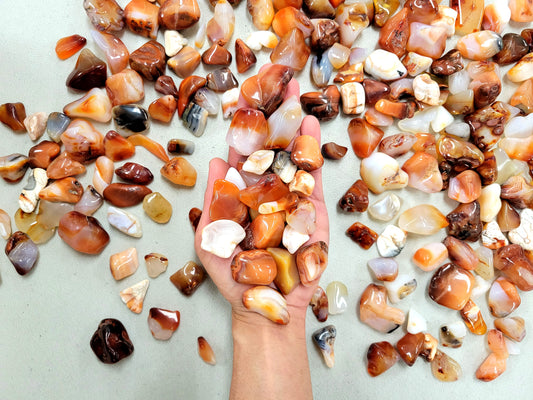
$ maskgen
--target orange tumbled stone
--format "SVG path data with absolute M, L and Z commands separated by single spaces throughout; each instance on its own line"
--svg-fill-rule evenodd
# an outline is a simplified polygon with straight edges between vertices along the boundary
M 213 194 L 210 206 L 209 214 L 212 221 L 223 219 L 232 220 L 242 225 L 245 225 L 248 219 L 248 210 L 245 204 L 239 200 L 239 188 L 233 183 L 223 179 L 217 179 L 213 185 Z
M 77 251 L 88 254 L 99 254 L 109 242 L 110 239 L 108 234 L 100 224 L 96 218 L 82 214 L 76 211 L 72 211 L 65 214 L 59 221 L 58 233 L 65 243 Z
M 307 135 L 300 135 L 295 138 L 293 144 L 293 149 L 291 153 L 291 159 L 299 168 L 309 172 L 318 169 L 323 165 L 324 161 L 318 141 L 313 136 Z
M 470 169 L 462 172 L 449 180 L 448 195 L 451 199 L 461 202 L 459 203 L 469 203 L 477 199 L 481 194 L 481 180 L 478 174 Z
M 510 100 L 509 104 L 517 107 L 521 109 L 527 113 L 533 112 L 533 79 L 528 79 L 521 84 L 516 90 Z
M 145 196 L 152 193 L 151 189 L 143 185 L 128 184 L 120 183 L 113 183 L 104 188 L 103 195 L 104 199 L 117 207 L 128 207 L 136 205 L 142 202 Z
M 241 190 L 239 196 L 240 201 L 242 202 L 252 209 L 257 210 L 260 204 L 281 199 L 289 194 L 289 190 L 286 184 L 275 174 L 267 174 L 260 179 L 257 183 Z
M 458 12 L 455 24 L 455 33 L 458 35 L 465 35 L 480 30 L 484 11 L 484 0 L 450 0 L 450 7 Z
M 353 118 L 348 125 L 348 131 L 349 137 L 354 153 L 361 158 L 366 158 L 373 152 L 380 142 L 383 137 L 384 133 L 381 129 L 372 125 L 362 118 Z
M 104 142 L 105 156 L 114 161 L 121 161 L 132 157 L 135 153 L 135 146 L 129 141 L 114 130 L 110 130 L 104 137 Z
M 442 266 L 435 272 L 430 282 L 428 292 L 430 298 L 440 305 L 456 310 L 462 310 L 470 298 L 471 293 L 475 283 L 474 275 L 467 271 L 450 263 Z
M 265 249 L 269 247 L 277 247 L 281 243 L 285 222 L 284 212 L 281 211 L 269 214 L 260 214 L 252 221 L 247 230 L 247 234 L 244 240 L 246 241 L 249 248 Z
M 288 66 L 297 71 L 301 70 L 305 67 L 311 51 L 308 45 L 306 44 L 304 35 L 300 29 L 294 28 L 284 35 L 280 40 L 277 46 L 272 51 L 270 58 L 273 63 Z
M 395 54 L 399 57 L 402 57 L 406 52 L 406 48 L 409 37 L 410 30 L 408 16 L 408 8 L 404 8 L 386 21 L 383 27 L 380 30 L 378 42 L 381 48 Z
M 169 162 L 169 157 L 166 152 L 165 148 L 159 143 L 152 139 L 142 134 L 134 134 L 136 135 L 129 136 L 127 140 L 135 146 L 141 146 L 164 162 Z
M 84 165 L 79 162 L 74 160 L 70 157 L 68 153 L 64 152 L 61 154 L 50 163 L 47 169 L 47 175 L 49 179 L 61 179 L 69 176 L 73 176 L 84 173 L 86 169 Z
M 64 60 L 69 58 L 79 51 L 80 49 L 84 47 L 86 43 L 86 39 L 79 35 L 75 34 L 70 36 L 64 37 L 58 40 L 56 44 L 55 51 L 59 59 Z
M 162 122 L 167 123 L 171 121 L 177 107 L 177 103 L 175 98 L 171 95 L 167 95 L 153 101 L 149 106 L 148 111 L 151 118 Z
M 231 267 L 233 279 L 239 283 L 261 285 L 267 285 L 273 282 L 277 272 L 277 267 L 274 259 L 267 250 L 254 250 L 242 251 L 233 258 Z
M 483 335 L 487 332 L 487 327 L 482 315 L 480 308 L 472 300 L 468 300 L 465 306 L 461 309 L 460 314 L 465 324 L 472 333 L 478 335 Z
M 161 173 L 163 177 L 176 184 L 186 186 L 194 186 L 196 182 L 197 176 L 196 170 L 185 158 L 181 157 L 174 157 L 164 165 L 161 169 Z
M 0 105 L 0 121 L 15 132 L 25 132 L 26 128 L 23 122 L 26 117 L 25 107 L 23 103 L 18 102 L 16 103 L 7 103 Z
M 409 178 L 408 186 L 409 186 L 427 193 L 436 193 L 441 191 L 443 187 L 443 183 L 442 176 L 439 170 L 437 159 L 431 155 L 425 152 L 417 152 L 403 164 L 402 169 L 408 174 Z
M 272 23 L 272 27 L 275 33 L 280 37 L 282 37 L 291 31 L 292 29 L 297 28 L 302 32 L 305 38 L 309 37 L 314 29 L 310 20 L 302 10 L 289 6 L 281 9 L 275 14 Z

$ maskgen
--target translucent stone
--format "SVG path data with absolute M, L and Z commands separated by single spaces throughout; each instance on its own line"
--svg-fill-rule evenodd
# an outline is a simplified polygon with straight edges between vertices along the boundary
M 145 279 L 132 286 L 125 289 L 120 292 L 120 296 L 122 300 L 131 311 L 139 315 L 142 311 L 145 296 L 149 286 L 149 280 Z
M 198 344 L 198 353 L 202 360 L 208 364 L 212 365 L 216 365 L 216 360 L 215 355 L 211 347 L 207 341 L 204 337 L 200 336 L 197 340 Z
M 493 253 L 491 250 L 485 247 L 481 246 L 481 247 L 475 250 L 478 256 L 478 264 L 474 271 L 480 276 L 484 279 L 490 281 L 494 278 Z
M 471 33 L 460 38 L 456 45 L 462 56 L 469 59 L 480 61 L 490 58 L 498 53 L 502 48 L 502 38 L 495 32 L 485 30 L 483 31 Z
M 500 248 L 509 244 L 509 242 L 505 235 L 501 231 L 496 221 L 492 221 L 485 224 L 482 231 L 481 238 L 483 246 L 493 250 Z
M 200 265 L 192 261 L 189 261 L 180 269 L 170 276 L 170 280 L 177 289 L 181 291 L 184 295 L 189 296 L 193 294 L 207 277 L 207 274 L 204 268 Z
M 439 242 L 430 243 L 416 250 L 414 254 L 412 259 L 414 264 L 418 267 L 424 271 L 432 271 L 441 265 L 448 256 L 448 251 L 445 245 Z
M 451 262 L 455 265 L 459 267 L 463 268 L 467 270 L 474 270 L 478 265 L 479 260 L 477 254 L 470 246 L 467 242 L 457 239 L 452 236 L 448 236 L 444 239 L 443 243 L 446 247 L 448 251 L 448 256 Z
M 84 0 L 83 6 L 92 24 L 98 31 L 111 32 L 119 32 L 124 28 L 123 10 L 115 0 Z
M 515 315 L 514 317 L 498 318 L 494 320 L 494 324 L 497 329 L 501 331 L 504 335 L 516 342 L 521 342 L 524 338 L 526 334 L 525 323 L 524 319 Z
M 461 321 L 459 320 L 454 322 L 445 324 L 440 327 L 439 332 L 439 338 L 442 345 L 446 347 L 458 348 L 462 346 L 463 341 L 466 336 L 467 332 L 466 325 Z
M 83 163 L 93 160 L 104 154 L 104 137 L 90 122 L 80 119 L 74 119 L 68 126 L 68 127 L 61 135 L 61 140 L 63 143 L 65 152 L 74 160 Z
M 305 93 L 300 96 L 300 101 L 305 112 L 315 116 L 320 121 L 328 121 L 333 119 L 339 114 L 339 107 L 341 99 L 341 95 L 336 85 L 329 85 L 320 92 L 309 92 Z
M 521 299 L 517 289 L 513 284 L 503 277 L 499 277 L 493 282 L 488 295 L 488 304 L 492 315 L 497 318 L 502 318 L 507 316 L 515 310 L 521 303 Z
M 373 12 L 373 2 L 366 0 L 358 0 L 347 4 L 339 4 L 336 10 L 336 16 L 335 20 L 340 27 L 340 43 L 350 49 L 356 39 L 365 28 L 369 26 Z
M 287 66 L 297 71 L 302 70 L 306 65 L 310 52 L 310 48 L 306 45 L 304 34 L 298 28 L 294 28 L 284 35 L 280 40 L 276 47 L 272 51 L 270 58 L 273 63 Z
M 124 19 L 126 24 L 131 31 L 142 36 L 151 38 L 152 39 L 156 39 L 159 28 L 158 14 L 160 9 L 157 5 L 144 0 L 133 0 L 128 3 L 124 9 Z
M 417 311 L 413 308 L 410 308 L 408 314 L 407 329 L 408 333 L 414 334 L 421 333 L 427 331 L 427 322 L 423 316 Z
M 400 356 L 403 360 L 409 367 L 413 366 L 417 359 L 419 355 L 423 353 L 424 347 L 424 334 L 421 333 L 415 334 L 406 333 L 401 339 L 399 339 L 396 345 L 396 348 Z
M 174 157 L 164 165 L 161 169 L 161 173 L 163 177 L 178 185 L 189 186 L 194 186 L 196 182 L 197 177 L 197 173 L 195 168 L 185 158 L 181 157 Z
M 364 158 L 369 157 L 378 145 L 383 137 L 384 133 L 381 129 L 373 126 L 361 118 L 353 118 L 348 125 L 348 133 L 354 153 L 360 158 Z
M 74 207 L 74 210 L 79 212 L 85 215 L 92 215 L 100 208 L 103 203 L 103 198 L 101 194 L 92 186 L 88 185 L 83 194 L 81 198 Z
M 48 179 L 47 175 L 45 170 L 40 168 L 34 168 L 28 178 L 28 182 L 22 190 L 18 200 L 19 207 L 26 213 L 30 213 L 34 211 L 36 207 L 39 200 L 39 194 L 42 189 L 47 185 Z
M 293 29 L 298 28 L 303 33 L 306 38 L 310 36 L 314 28 L 310 20 L 303 11 L 291 6 L 280 9 L 276 14 L 275 13 L 272 23 L 273 30 L 280 38 Z
M 300 277 L 301 283 L 305 286 L 310 286 L 315 280 L 319 279 L 326 268 L 328 263 L 328 246 L 324 241 L 319 241 L 300 247 L 295 254 L 296 263 Z
M 252 50 L 242 39 L 236 39 L 235 44 L 235 56 L 237 71 L 242 74 L 247 71 L 255 65 L 257 61 L 256 57 Z
M 443 187 L 443 183 L 442 176 L 439 170 L 437 159 L 428 153 L 419 151 L 417 152 L 403 164 L 402 168 L 409 176 L 408 186 L 409 186 L 427 193 L 436 193 L 441 191 Z
M 128 207 L 136 205 L 142 202 L 144 197 L 153 192 L 149 188 L 143 185 L 139 185 L 120 183 L 113 183 L 104 188 L 103 195 L 104 199 L 106 200 L 116 207 Z
M 459 205 L 446 216 L 446 220 L 448 224 L 447 228 L 448 234 L 462 240 L 466 240 L 474 242 L 478 240 L 482 232 L 483 227 L 480 218 L 480 207 L 478 202 L 475 201 L 470 203 L 464 203 Z
M 488 357 L 481 364 L 476 371 L 476 378 L 486 382 L 491 381 L 495 379 L 503 373 L 506 369 L 506 357 L 499 357 L 494 353 L 490 353 Z
M 327 326 L 319 329 L 313 333 L 312 337 L 314 342 L 320 350 L 326 364 L 329 368 L 333 368 L 335 359 L 334 352 L 334 344 L 337 332 L 335 327 L 332 324 Z
M 164 272 L 165 272 L 168 266 L 168 259 L 164 255 L 157 253 L 150 253 L 146 255 L 145 254 L 144 259 L 146 264 L 146 268 L 148 276 L 152 278 L 155 278 Z
M 178 328 L 180 323 L 180 312 L 176 310 L 177 311 L 168 310 L 154 307 L 149 310 L 148 319 L 148 325 L 153 337 L 158 340 L 168 340 Z
M 88 118 L 98 122 L 109 122 L 111 119 L 111 114 L 112 104 L 105 90 L 100 88 L 93 88 L 83 96 L 83 97 L 68 104 L 63 108 L 63 112 L 68 116 L 72 118 Z
M 436 233 L 441 229 L 448 226 L 448 222 L 443 214 L 438 209 L 431 205 L 427 204 L 423 204 L 411 208 L 403 212 L 400 216 L 398 222 L 399 227 L 405 231 L 422 235 L 430 235 Z
M 394 194 L 388 194 L 383 197 L 372 204 L 368 207 L 368 211 L 371 216 L 376 219 L 387 222 L 393 219 L 397 215 L 399 211 L 401 206 L 401 202 L 399 198 Z
M 111 129 L 104 137 L 104 147 L 106 156 L 113 161 L 121 161 L 125 159 L 131 158 L 135 153 L 135 146 L 131 142 L 127 140 L 117 132 Z
M 106 83 L 107 71 L 107 67 L 104 61 L 95 56 L 89 49 L 85 48 L 81 52 L 76 62 L 74 69 L 67 78 L 66 85 L 70 88 L 83 91 L 87 91 L 96 87 L 104 87 Z
M 158 192 L 154 192 L 144 197 L 143 202 L 143 209 L 150 218 L 154 221 L 161 224 L 167 223 L 170 219 L 172 215 L 172 207 L 170 203 L 163 195 Z
M 132 247 L 121 252 L 110 255 L 110 261 L 109 261 L 111 273 L 114 279 L 118 281 L 127 277 L 135 273 L 137 269 L 139 264 L 137 254 L 137 250 Z
M 291 96 L 283 102 L 276 111 L 271 114 L 267 121 L 268 125 L 268 134 L 264 143 L 265 148 L 269 149 L 286 148 L 295 137 L 300 127 L 303 118 L 301 105 L 296 96 Z
M 10 182 L 17 182 L 21 180 L 24 176 L 29 165 L 29 158 L 23 155 L 18 153 L 14 153 L 0 158 L 0 175 L 5 181 Z
M 118 362 L 132 354 L 134 350 L 134 347 L 125 328 L 121 322 L 115 319 L 108 318 L 101 321 L 91 339 L 90 344 L 91 348 L 100 361 L 107 364 L 113 364 Z
M 328 317 L 328 308 L 329 310 L 328 300 L 325 292 L 319 285 L 313 294 L 309 304 L 312 308 L 314 314 L 319 322 L 325 322 Z
M 404 298 L 413 293 L 417 286 L 417 280 L 408 275 L 404 274 L 399 274 L 394 280 L 390 281 L 384 281 L 383 283 L 387 291 L 388 296 L 389 300 L 393 303 L 397 303 Z
M 484 5 L 484 0 L 452 0 L 450 3 L 450 7 L 458 13 L 457 20 L 455 25 L 457 34 L 462 36 L 480 30 L 483 15 Z
M 44 140 L 32 147 L 28 150 L 29 166 L 32 168 L 40 168 L 47 169 L 50 163 L 59 155 L 60 151 L 60 147 L 57 143 L 50 141 Z
M 317 87 L 321 88 L 327 86 L 331 77 L 332 72 L 333 68 L 329 59 L 324 54 L 319 56 L 313 56 L 311 63 L 311 77 L 312 81 Z
M 83 186 L 79 181 L 72 177 L 67 177 L 53 182 L 44 188 L 39 193 L 39 197 L 40 199 L 52 202 L 60 202 L 77 203 L 81 199 L 83 192 Z
M 144 97 L 144 85 L 142 77 L 135 71 L 131 69 L 124 69 L 108 78 L 105 83 L 107 92 L 113 106 L 135 103 L 141 101 Z
M 228 90 L 232 89 L 238 86 L 238 82 L 237 80 L 229 68 L 225 67 L 214 70 L 206 76 L 207 81 L 207 87 L 212 90 L 218 93 L 224 92 Z
M 206 29 L 206 35 L 210 42 L 222 46 L 229 42 L 233 34 L 235 25 L 235 17 L 233 9 L 227 0 L 218 0 L 214 6 L 214 14 L 212 19 L 207 22 Z M 200 15 L 200 11 L 196 2 L 196 0 L 190 2 L 196 4 L 196 9 L 194 15 L 194 19 L 190 18 L 192 22 L 199 19 Z M 176 2 L 180 10 L 183 8 L 181 0 Z
M 407 51 L 419 53 L 418 54 L 436 59 L 442 55 L 446 47 L 447 32 L 445 28 L 438 26 L 433 26 L 418 22 L 412 22 L 409 27 L 410 29 L 409 38 L 406 47 Z
M 110 206 L 107 213 L 107 217 L 109 224 L 117 229 L 122 232 L 130 236 L 138 238 L 142 237 L 142 229 L 141 224 L 138 218 L 132 214 L 120 209 Z
M 372 272 L 375 278 L 380 281 L 391 281 L 395 280 L 398 275 L 398 271 L 399 267 L 395 259 L 391 258 L 377 258 L 368 260 L 367 265 Z
M 379 331 L 385 333 L 391 332 L 398 328 L 405 320 L 405 315 L 402 310 L 392 307 L 387 304 L 387 292 L 385 287 L 373 284 L 369 284 L 361 296 L 359 308 L 359 315 L 362 322 Z
M 127 68 L 129 64 L 129 52 L 127 48 L 120 38 L 119 38 L 114 35 L 92 30 L 91 35 L 97 46 L 104 52 L 107 63 L 113 75 L 120 72 Z
M 342 282 L 334 281 L 329 283 L 326 289 L 326 293 L 328 297 L 328 310 L 330 315 L 340 314 L 344 313 L 347 309 L 348 305 L 348 291 L 346 286 Z
M 296 230 L 287 224 L 284 230 L 283 229 L 282 242 L 285 248 L 292 254 L 293 254 L 305 243 L 310 239 L 309 235 L 301 233 Z
M 280 248 L 270 247 L 266 249 L 274 259 L 277 267 L 277 273 L 274 279 L 274 282 L 277 288 L 285 295 L 289 294 L 300 282 L 299 274 L 294 256 L 287 250 Z
M 436 271 L 431 280 L 428 291 L 430 298 L 439 304 L 455 310 L 460 310 L 464 308 L 470 298 L 471 292 L 475 282 L 473 275 L 469 272 L 451 264 L 445 264 Z
M 84 215 L 76 211 L 71 211 L 64 215 L 59 222 L 58 233 L 65 243 L 77 251 L 88 254 L 97 254 L 101 253 L 110 240 L 108 233 L 102 227 L 98 221 L 93 217 Z
M 268 134 L 268 126 L 263 113 L 257 110 L 245 109 L 239 109 L 234 115 L 226 137 L 226 142 L 229 146 L 233 147 L 238 154 L 247 156 L 256 151 L 262 149 L 267 138 Z
M 4 210 L 0 209 L 0 236 L 7 240 L 11 235 L 11 220 L 9 216 Z
M 406 45 L 408 41 L 410 32 L 409 25 L 408 11 L 407 7 L 403 7 L 400 11 L 387 20 L 387 21 L 380 30 L 378 43 L 380 47 L 397 55 L 398 57 L 402 57 L 406 52 Z
M 369 249 L 375 242 L 378 238 L 378 234 L 374 231 L 365 225 L 359 222 L 354 222 L 346 231 L 346 235 L 361 247 L 365 250 Z
M 459 363 L 444 353 L 437 349 L 436 355 L 431 362 L 431 370 L 434 376 L 439 380 L 445 382 L 450 382 L 457 381 L 461 375 L 462 371 Z
M 257 313 L 278 324 L 285 325 L 289 323 L 289 313 L 287 307 L 287 303 L 284 297 L 280 293 L 269 287 L 265 286 L 254 286 L 243 293 L 242 301 L 245 308 Z
M 178 139 L 170 139 L 167 144 L 167 152 L 182 155 L 190 155 L 194 153 L 195 146 L 194 142 L 188 140 Z
M 148 108 L 148 112 L 151 118 L 155 120 L 160 121 L 164 123 L 169 123 L 172 119 L 177 107 L 176 99 L 171 95 L 167 95 L 153 101 Z
M 39 257 L 39 251 L 36 245 L 25 232 L 18 231 L 10 235 L 5 246 L 5 253 L 19 275 L 25 275 L 33 269 Z
M 371 191 L 376 194 L 381 193 L 386 190 L 399 189 L 408 185 L 408 174 L 401 170 L 397 160 L 383 153 L 375 152 L 368 157 L 363 159 L 361 163 L 360 173 L 363 180 Z
M 383 342 L 372 343 L 367 352 L 367 371 L 370 376 L 375 377 L 386 371 L 396 363 L 400 357 L 394 347 L 388 341 L 381 341 Z
M 275 261 L 268 251 L 259 249 L 240 251 L 233 259 L 231 265 L 232 276 L 235 281 L 239 283 L 257 285 L 268 285 L 273 282 L 277 272 L 277 267 Z

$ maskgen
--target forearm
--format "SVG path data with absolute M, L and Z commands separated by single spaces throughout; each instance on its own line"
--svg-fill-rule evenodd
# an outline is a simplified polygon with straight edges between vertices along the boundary
M 232 325 L 234 352 L 233 363 L 233 374 L 230 395 L 230 399 L 235 400 L 248 399 L 274 399 L 279 400 L 286 399 L 297 400 L 312 399 L 311 381 L 306 344 L 305 325 L 305 312 L 294 312 L 288 325 L 277 325 L 257 315 L 257 322 L 255 316 L 242 318 L 237 314 L 232 315 Z

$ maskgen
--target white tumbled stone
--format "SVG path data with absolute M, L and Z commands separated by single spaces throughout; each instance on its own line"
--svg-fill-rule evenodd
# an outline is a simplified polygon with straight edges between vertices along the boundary
M 481 221 L 485 222 L 489 222 L 493 220 L 497 215 L 500 210 L 502 204 L 500 197 L 501 191 L 501 187 L 498 183 L 493 183 L 482 188 L 480 196 L 477 200 L 478 200 L 480 207 L 480 217 Z
M 349 82 L 342 85 L 340 89 L 342 100 L 342 106 L 344 114 L 359 114 L 363 112 L 365 108 L 365 93 L 364 88 L 361 83 L 357 82 Z
M 256 174 L 261 175 L 271 166 L 274 159 L 275 153 L 273 150 L 257 150 L 248 156 L 247 160 L 243 163 L 242 170 L 244 171 Z
M 28 182 L 21 192 L 18 202 L 21 210 L 26 213 L 32 213 L 35 209 L 39 200 L 39 192 L 47 186 L 48 180 L 47 174 L 45 169 L 40 168 L 36 168 L 32 170 L 28 178 Z
M 435 116 L 430 125 L 432 129 L 435 133 L 439 133 L 454 122 L 454 118 L 452 114 L 447 111 L 445 107 L 439 105 L 436 110 Z
M 388 225 L 383 232 L 378 238 L 376 242 L 379 254 L 383 257 L 394 257 L 401 253 L 405 245 L 406 241 L 406 235 L 405 231 L 394 225 Z
M 390 81 L 398 79 L 406 75 L 407 71 L 396 54 L 380 49 L 376 49 L 365 59 L 364 68 L 365 72 L 380 80 Z
M 388 297 L 391 303 L 398 303 L 402 299 L 409 295 L 416 289 L 417 285 L 417 280 L 408 275 L 404 274 L 399 274 L 394 281 L 387 281 L 383 282 L 384 285 L 387 291 Z
M 408 186 L 408 176 L 406 172 L 400 169 L 398 161 L 384 153 L 378 152 L 374 152 L 369 157 L 365 158 L 361 161 L 360 174 L 363 180 L 371 191 L 376 194 L 382 193 L 387 190 L 398 189 Z
M 429 75 L 424 73 L 415 77 L 413 81 L 413 87 L 414 95 L 417 100 L 429 105 L 434 106 L 438 106 L 440 99 L 440 91 L 439 86 L 437 82 L 431 79 Z
M 240 190 L 245 189 L 247 186 L 244 180 L 236 168 L 232 167 L 230 167 L 226 173 L 225 177 L 224 179 L 236 185 L 239 189 Z
M 125 211 L 112 206 L 110 206 L 107 213 L 107 218 L 109 223 L 114 227 L 127 235 L 138 238 L 142 237 L 143 232 L 142 229 L 141 224 L 138 218 L 132 214 Z
M 273 32 L 265 30 L 254 31 L 246 38 L 245 43 L 251 50 L 259 51 L 262 47 L 266 47 L 272 49 L 278 44 L 278 40 L 276 36 Z
M 415 334 L 427 331 L 427 321 L 419 312 L 412 308 L 411 307 L 408 314 L 407 329 L 408 333 Z
M 310 237 L 309 235 L 300 233 L 289 225 L 286 225 L 283 232 L 282 239 L 283 244 L 291 254 L 294 254 L 304 243 L 308 241 Z
M 241 225 L 234 221 L 221 219 L 214 221 L 204 227 L 202 231 L 201 248 L 204 250 L 223 258 L 229 258 L 232 254 L 236 247 L 245 237 L 245 231 Z
M 187 39 L 182 36 L 179 32 L 172 30 L 166 30 L 164 34 L 164 44 L 165 52 L 168 57 L 173 57 L 188 43 Z

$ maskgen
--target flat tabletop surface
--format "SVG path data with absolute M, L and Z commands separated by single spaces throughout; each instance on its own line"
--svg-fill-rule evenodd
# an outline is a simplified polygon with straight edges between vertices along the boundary
M 168 277 L 190 260 L 197 260 L 193 249 L 193 233 L 188 220 L 189 208 L 202 206 L 210 158 L 227 156 L 225 137 L 230 121 L 209 116 L 205 134 L 197 138 L 185 129 L 176 115 L 170 124 L 153 122 L 148 136 L 164 145 L 172 138 L 192 140 L 196 147 L 194 154 L 186 157 L 198 171 L 196 187 L 188 188 L 175 186 L 160 176 L 161 161 L 139 147 L 133 160 L 147 166 L 156 176 L 151 188 L 162 193 L 173 205 L 173 216 L 169 223 L 161 226 L 150 220 L 139 205 L 127 209 L 141 220 L 144 234 L 140 240 L 129 237 L 109 226 L 106 217 L 107 203 L 94 215 L 111 235 L 111 242 L 99 256 L 88 256 L 75 252 L 56 235 L 48 242 L 39 246 L 39 261 L 32 273 L 23 277 L 18 275 L 6 257 L 0 255 L 0 399 L 132 398 L 224 399 L 228 397 L 232 362 L 230 308 L 211 281 L 207 280 L 191 297 L 184 297 L 171 283 Z M 334 324 L 337 329 L 334 369 L 327 368 L 310 335 L 321 326 L 309 308 L 307 323 L 308 349 L 315 399 L 425 398 L 446 399 L 473 396 L 477 398 L 500 398 L 510 394 L 516 399 L 531 398 L 533 383 L 528 372 L 533 366 L 533 346 L 529 335 L 519 345 L 522 354 L 509 357 L 506 373 L 491 383 L 479 382 L 474 372 L 488 354 L 485 338 L 468 333 L 460 349 L 441 348 L 461 364 L 463 376 L 455 383 L 442 383 L 432 376 L 429 363 L 419 359 L 412 368 L 400 362 L 381 376 L 372 379 L 366 371 L 366 353 L 370 343 L 387 340 L 394 344 L 405 334 L 405 326 L 390 334 L 382 334 L 361 323 L 356 310 L 361 293 L 373 279 L 365 263 L 378 255 L 376 245 L 365 252 L 345 235 L 345 230 L 357 220 L 381 234 L 387 224 L 371 219 L 367 213 L 347 214 L 338 209 L 337 202 L 359 175 L 360 161 L 350 149 L 340 161 L 326 160 L 323 171 L 325 192 L 331 227 L 329 266 L 322 277 L 321 286 L 325 288 L 331 281 L 341 281 L 347 286 L 349 294 L 348 310 L 343 314 L 330 316 L 326 324 Z M 58 39 L 75 33 L 87 37 L 87 47 L 100 57 L 105 58 L 90 36 L 91 26 L 80 1 L 28 1 L 2 0 L 0 6 L 4 23 L 2 43 L 0 47 L 0 103 L 23 102 L 27 113 L 61 111 L 64 105 L 82 96 L 65 87 L 65 81 L 74 66 L 78 55 L 62 62 L 53 52 Z M 420 270 L 410 261 L 414 251 L 423 244 L 443 240 L 445 230 L 425 238 L 410 234 L 403 252 L 397 258 L 401 272 L 413 276 L 419 282 L 416 291 L 397 305 L 406 312 L 413 307 L 427 319 L 429 333 L 436 337 L 442 324 L 460 319 L 458 312 L 437 305 L 426 295 L 431 274 Z M 125 326 L 135 347 L 134 355 L 115 365 L 103 365 L 90 350 L 89 341 L 99 322 L 108 317 L 119 319 Z M 150 282 L 142 314 L 133 314 L 121 301 L 118 292 L 148 277 L 142 258 L 150 252 L 162 253 L 170 260 L 167 271 Z M 158 341 L 153 338 L 147 324 L 148 311 L 153 306 L 181 311 L 181 325 L 169 341 Z M 130 247 L 137 247 L 141 265 L 135 274 L 121 281 L 115 281 L 109 271 L 109 256 Z M 394 192 L 402 198 L 402 211 L 417 204 L 428 203 L 436 205 L 445 215 L 456 206 L 444 193 L 430 195 L 408 188 Z M 26 154 L 33 144 L 27 134 L 17 134 L 0 125 L 0 156 L 16 153 Z M 347 126 L 351 118 L 341 114 L 335 120 L 322 124 L 323 142 L 333 141 L 350 148 Z M 0 207 L 13 216 L 18 207 L 17 198 L 28 177 L 15 185 L 0 181 Z M 254 29 L 243 0 L 236 8 L 236 30 L 228 47 L 233 54 L 235 38 L 245 38 Z M 206 365 L 197 355 L 197 336 L 204 336 L 215 350 L 217 366 Z M 522 292 L 522 304 L 512 315 L 522 316 L 530 330 L 533 311 L 533 296 Z M 368 27 L 356 41 L 356 46 L 375 49 L 378 31 Z M 234 61 L 231 66 L 240 83 L 258 71 L 260 65 L 268 61 L 269 51 L 257 52 L 258 64 L 244 75 L 237 75 Z M 125 30 L 120 36 L 131 52 L 148 40 Z M 300 83 L 301 93 L 316 90 L 310 83 L 309 62 L 306 69 L 295 75 Z M 476 299 L 490 329 L 494 319 L 488 310 L 486 295 Z M 151 83 L 145 83 L 146 96 L 140 104 L 146 107 L 159 96 Z M 507 102 L 516 87 L 503 77 L 504 90 L 499 99 Z M 207 0 L 199 0 L 202 11 L 201 22 L 206 22 L 213 14 Z M 86 185 L 92 181 L 93 163 L 79 179 Z M 96 127 L 105 134 L 113 125 L 96 123 Z M 196 26 L 183 33 L 192 41 L 197 30 Z M 508 30 L 520 31 L 525 25 L 514 24 Z M 204 75 L 209 71 L 201 65 L 195 74 Z M 387 130 L 387 135 L 400 132 L 395 125 Z M 168 70 L 178 85 L 181 80 Z M 455 38 L 448 41 L 448 49 L 454 45 Z M 370 195 L 370 203 L 380 196 Z M 164 42 L 161 31 L 157 40 Z M 399 159 L 401 165 L 409 155 Z

